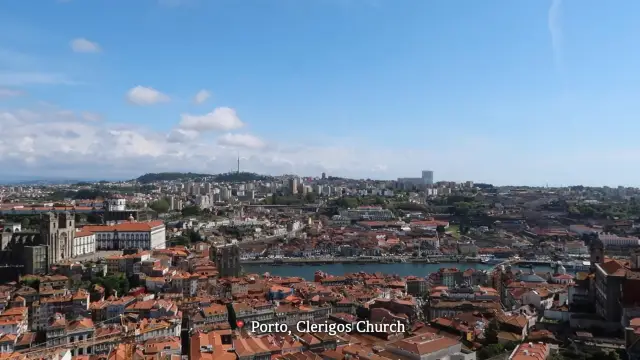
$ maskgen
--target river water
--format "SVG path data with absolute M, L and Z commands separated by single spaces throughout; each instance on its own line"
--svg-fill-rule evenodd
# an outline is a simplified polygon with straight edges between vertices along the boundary
M 384 264 L 377 263 L 373 264 L 341 264 L 307 265 L 300 266 L 288 265 L 280 265 L 278 266 L 261 264 L 246 264 L 242 265 L 243 269 L 246 274 L 263 274 L 267 272 L 273 275 L 287 277 L 301 277 L 309 281 L 313 281 L 315 272 L 319 270 L 329 274 L 338 276 L 350 273 L 362 272 L 371 273 L 380 272 L 386 274 L 393 274 L 401 276 L 407 276 L 412 275 L 420 277 L 424 277 L 433 272 L 437 272 L 441 268 L 457 268 L 461 270 L 465 270 L 470 268 L 478 270 L 486 270 L 492 268 L 493 265 L 482 264 L 478 263 L 442 263 L 436 264 L 414 263 L 398 263 Z M 553 270 L 548 266 L 538 266 L 533 269 L 537 272 L 548 272 Z M 522 271 L 530 271 L 529 269 L 523 268 Z

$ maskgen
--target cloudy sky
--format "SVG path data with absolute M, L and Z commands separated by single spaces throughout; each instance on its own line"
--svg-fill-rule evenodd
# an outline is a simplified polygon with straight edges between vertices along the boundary
M 434 170 L 436 180 L 489 182 L 494 184 L 559 185 L 640 185 L 640 172 L 634 164 L 639 157 L 640 55 L 638 44 L 640 1 L 620 0 L 613 3 L 591 0 L 516 1 L 334 0 L 245 0 L 44 0 L 22 1 L 0 0 L 0 178 L 40 177 L 95 178 L 131 178 L 147 172 L 184 171 L 219 173 L 235 169 L 238 154 L 244 171 L 272 174 L 292 173 L 317 177 L 322 172 L 339 176 L 386 179 L 419 175 L 422 169 Z

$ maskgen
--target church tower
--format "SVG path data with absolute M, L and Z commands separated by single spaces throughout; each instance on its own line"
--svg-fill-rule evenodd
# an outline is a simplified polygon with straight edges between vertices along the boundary
M 590 257 L 591 267 L 592 273 L 595 269 L 595 264 L 604 264 L 604 245 L 600 239 L 596 238 L 591 241 L 590 246 Z
M 68 212 L 64 212 L 57 214 L 49 212 L 42 215 L 41 226 L 41 237 L 43 244 L 48 245 L 48 253 L 49 265 L 54 264 L 64 259 L 72 258 L 73 242 L 75 235 L 75 220 L 73 215 Z

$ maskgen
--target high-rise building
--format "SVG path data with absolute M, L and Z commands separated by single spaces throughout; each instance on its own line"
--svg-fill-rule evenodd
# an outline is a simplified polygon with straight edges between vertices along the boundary
M 426 185 L 432 185 L 433 183 L 433 171 L 425 170 L 422 171 L 422 176 L 423 184 Z
M 222 187 L 220 190 L 220 197 L 222 201 L 226 201 L 230 199 L 231 197 L 231 190 L 227 187 Z
M 322 174 L 322 179 L 325 180 L 326 178 L 326 174 L 324 171 Z
M 294 177 L 294 178 L 289 179 L 289 186 L 291 194 L 297 194 L 298 192 L 298 179 Z

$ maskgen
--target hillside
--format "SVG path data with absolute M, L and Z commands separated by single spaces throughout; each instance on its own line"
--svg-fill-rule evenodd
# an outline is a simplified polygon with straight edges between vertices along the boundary
M 233 172 L 231 173 L 220 174 L 215 176 L 215 181 L 222 182 L 242 182 L 257 181 L 261 181 L 272 180 L 273 177 L 265 175 L 261 175 L 253 173 L 247 172 L 241 172 L 237 173 Z
M 193 180 L 200 179 L 206 177 L 212 177 L 215 175 L 207 174 L 202 174 L 187 172 L 189 173 L 171 172 L 165 172 L 161 173 L 148 173 L 141 176 L 136 179 L 139 183 L 149 183 L 163 181 L 189 180 Z
M 209 174 L 189 173 L 171 172 L 166 172 L 162 173 L 148 173 L 141 176 L 136 179 L 139 183 L 150 183 L 162 181 L 193 180 L 201 180 L 204 178 L 208 178 L 211 180 L 221 182 L 244 182 L 273 179 L 271 178 L 273 177 L 246 172 L 234 173 L 236 172 L 215 175 Z

